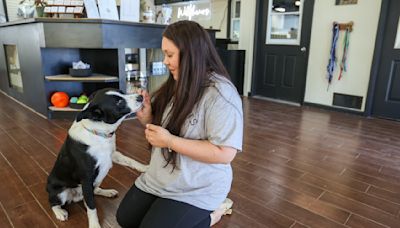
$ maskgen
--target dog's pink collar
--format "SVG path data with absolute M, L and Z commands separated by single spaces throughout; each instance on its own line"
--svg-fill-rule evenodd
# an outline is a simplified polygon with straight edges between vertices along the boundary
M 97 131 L 92 129 L 88 129 L 85 125 L 82 124 L 83 128 L 89 132 L 95 135 L 100 136 L 104 138 L 111 138 L 114 134 L 116 132 L 106 133 L 99 132 Z

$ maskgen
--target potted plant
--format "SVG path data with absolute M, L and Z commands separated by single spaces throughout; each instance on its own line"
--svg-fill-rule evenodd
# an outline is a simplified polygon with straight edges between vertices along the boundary
M 46 0 L 35 0 L 34 4 L 36 9 L 37 17 L 43 17 L 44 15 L 44 9 L 47 4 L 45 1 Z

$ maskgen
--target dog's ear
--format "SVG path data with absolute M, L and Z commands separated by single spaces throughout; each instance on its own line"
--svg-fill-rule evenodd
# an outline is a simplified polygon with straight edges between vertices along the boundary
M 96 105 L 93 106 L 91 106 L 80 112 L 77 116 L 76 121 L 78 122 L 83 119 L 90 119 L 95 121 L 99 121 L 102 120 L 104 112 Z
M 100 121 L 101 120 L 103 116 L 103 112 L 99 107 L 95 106 L 92 109 L 92 110 L 91 114 L 93 118 L 91 119 L 98 121 Z

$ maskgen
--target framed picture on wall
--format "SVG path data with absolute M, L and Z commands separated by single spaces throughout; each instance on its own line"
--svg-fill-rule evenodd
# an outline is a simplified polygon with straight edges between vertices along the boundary
M 358 0 L 336 0 L 336 5 L 346 5 L 353 4 L 357 4 Z

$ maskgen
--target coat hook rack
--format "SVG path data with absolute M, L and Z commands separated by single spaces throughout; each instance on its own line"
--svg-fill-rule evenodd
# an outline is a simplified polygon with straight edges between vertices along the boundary
M 354 23 L 355 22 L 351 21 L 348 23 L 341 23 L 335 22 L 333 23 L 334 25 L 337 24 L 339 25 L 339 30 L 347 30 L 347 29 L 351 32 L 352 32 Z

